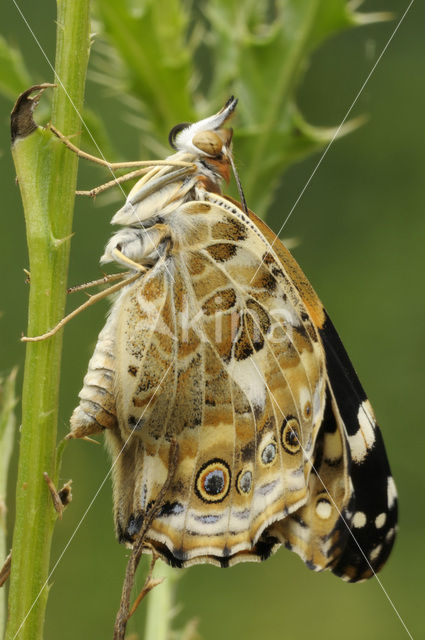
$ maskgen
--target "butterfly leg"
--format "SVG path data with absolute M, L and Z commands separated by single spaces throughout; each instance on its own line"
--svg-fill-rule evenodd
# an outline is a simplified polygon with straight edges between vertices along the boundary
M 73 293 L 87 289 L 92 287 L 97 286 L 118 280 L 122 280 L 126 277 L 131 275 L 131 271 L 126 271 L 128 272 L 123 272 L 111 274 L 105 274 L 103 278 L 102 278 L 68 288 L 67 291 L 68 294 Z
M 52 124 L 48 124 L 49 128 L 52 132 L 64 145 L 78 156 L 82 158 L 110 169 L 116 169 L 133 167 L 150 165 L 151 163 L 147 161 L 139 161 L 118 163 L 120 162 L 111 163 L 102 158 L 97 157 L 84 151 L 75 145 L 62 133 Z
M 11 568 L 12 553 L 10 552 L 7 556 L 3 564 L 0 568 L 0 587 L 1 587 L 5 584 L 9 577 L 10 576 Z
M 77 156 L 113 170 L 118 169 L 136 167 L 146 167 L 151 168 L 155 166 L 173 166 L 192 167 L 193 163 L 161 160 L 145 161 L 115 162 L 109 162 L 102 158 L 97 157 L 82 150 L 75 145 L 53 125 L 49 123 L 49 127 L 53 134 L 61 140 L 67 148 L 74 152 Z
M 112 180 L 108 182 L 93 188 L 90 190 L 77 190 L 76 195 L 95 197 L 108 189 L 119 185 L 130 180 L 138 177 L 146 173 L 150 170 L 150 167 L 144 167 L 128 173 L 127 173 L 122 176 L 117 177 Z
M 140 270 L 135 275 L 120 282 L 95 295 L 91 296 L 88 300 L 62 319 L 57 325 L 47 332 L 41 335 L 29 337 L 30 336 L 21 336 L 21 342 L 36 342 L 41 341 L 53 336 L 66 324 L 73 318 L 81 312 L 96 302 L 108 296 L 134 281 L 142 274 Z

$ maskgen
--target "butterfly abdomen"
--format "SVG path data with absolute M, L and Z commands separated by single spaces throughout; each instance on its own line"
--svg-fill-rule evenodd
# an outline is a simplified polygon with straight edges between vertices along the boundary
M 113 309 L 103 329 L 100 333 L 94 353 L 89 363 L 83 386 L 79 394 L 80 402 L 71 416 L 71 429 L 69 437 L 81 438 L 108 429 L 115 427 L 117 422 L 116 413 L 115 382 L 115 339 L 114 334 L 116 317 Z

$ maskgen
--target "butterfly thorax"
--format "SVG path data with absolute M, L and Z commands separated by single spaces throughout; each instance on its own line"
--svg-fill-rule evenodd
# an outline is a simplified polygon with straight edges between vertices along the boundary
M 131 260 L 142 265 L 152 264 L 171 247 L 178 249 L 188 243 L 187 227 L 193 227 L 193 215 L 188 218 L 180 214 L 181 208 L 186 202 L 204 201 L 207 193 L 221 194 L 221 182 L 229 177 L 229 159 L 220 152 L 214 157 L 205 157 L 191 153 L 180 151 L 168 157 L 171 166 L 155 168 L 137 182 L 129 194 L 125 204 L 114 216 L 111 223 L 125 226 L 112 236 L 100 261 L 104 263 L 118 260 L 113 250 L 117 249 Z M 175 167 L 177 163 L 188 163 L 188 168 Z
M 163 166 L 155 166 L 137 182 L 128 195 L 125 205 L 112 217 L 111 223 L 124 227 L 111 238 L 101 259 L 102 263 L 114 261 L 123 262 L 117 255 L 116 249 L 127 258 L 138 264 L 151 265 L 171 247 L 180 248 L 188 239 L 186 232 L 187 226 L 193 227 L 192 221 L 179 214 L 182 206 L 187 202 L 203 200 L 205 192 L 221 194 L 221 184 L 223 180 L 229 181 L 232 129 L 222 128 L 233 112 L 237 102 L 232 98 L 218 114 L 191 125 L 185 124 L 175 126 L 169 136 L 170 144 L 177 152 L 165 159 L 171 164 Z
M 131 260 L 139 264 L 151 266 L 166 252 L 173 248 L 177 251 L 187 245 L 189 237 L 188 233 L 194 226 L 193 216 L 182 215 L 181 208 L 185 203 L 205 200 L 207 193 L 221 193 L 220 184 L 221 178 L 207 167 L 198 167 L 199 162 L 194 163 L 194 168 L 188 176 L 171 175 L 168 183 L 158 190 L 146 189 L 146 183 L 140 186 L 136 185 L 128 197 L 125 206 L 113 217 L 112 224 L 126 225 L 112 236 L 105 249 L 101 262 L 121 261 L 113 254 L 116 248 Z M 154 183 L 159 180 L 154 177 L 151 179 Z M 186 153 L 185 160 L 191 161 Z M 174 158 L 180 154 L 175 154 Z

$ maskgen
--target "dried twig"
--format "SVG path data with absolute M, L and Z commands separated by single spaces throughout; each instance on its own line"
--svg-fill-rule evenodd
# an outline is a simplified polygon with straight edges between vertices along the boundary
M 124 640 L 126 627 L 129 618 L 134 612 L 142 598 L 153 588 L 154 584 L 143 593 L 144 588 L 149 585 L 149 581 L 156 559 L 154 556 L 144 587 L 139 595 L 130 612 L 130 601 L 131 591 L 133 587 L 135 574 L 142 555 L 143 548 L 146 547 L 145 538 L 148 531 L 153 521 L 157 515 L 163 504 L 164 498 L 169 488 L 176 469 L 178 457 L 178 445 L 176 441 L 173 441 L 170 448 L 168 473 L 167 478 L 151 509 L 145 515 L 142 526 L 133 545 L 133 549 L 128 562 L 122 590 L 120 605 L 115 622 L 113 640 Z
M 53 503 L 55 509 L 58 514 L 59 519 L 63 519 L 62 518 L 63 511 L 65 506 L 71 502 L 72 498 L 71 486 L 72 480 L 68 481 L 62 488 L 59 492 L 56 488 L 55 485 L 47 473 L 48 472 L 44 472 L 43 475 L 51 495 Z
M 5 582 L 6 582 L 10 575 L 11 567 L 11 560 L 12 556 L 11 551 L 6 558 L 4 562 L 2 567 L 0 569 L 0 587 L 3 586 Z
M 159 556 L 153 551 L 150 565 L 148 573 L 144 584 L 142 588 L 131 607 L 129 614 L 129 618 L 134 614 L 140 603 L 144 598 L 153 588 L 157 586 L 163 582 L 164 578 L 152 578 L 153 571 L 157 560 Z

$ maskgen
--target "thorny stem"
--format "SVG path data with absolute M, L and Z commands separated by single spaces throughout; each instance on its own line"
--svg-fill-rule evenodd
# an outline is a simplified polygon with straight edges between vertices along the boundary
M 43 475 L 46 471 L 56 483 L 58 471 L 56 443 L 62 336 L 58 335 L 49 341 L 27 345 L 22 403 L 22 420 L 16 501 L 16 517 L 13 538 L 13 552 L 9 599 L 9 616 L 5 639 L 35 640 L 43 637 L 43 629 L 48 590 L 47 580 L 49 569 L 51 542 L 56 515 Z M 37 128 L 24 131 L 17 126 L 12 151 L 24 207 L 31 275 L 28 334 L 36 335 L 55 325 L 63 315 L 66 296 L 66 286 L 77 164 L 77 156 L 69 153 L 51 133 Z M 71 135 L 81 127 L 78 114 L 82 107 L 89 50 L 89 0 L 58 0 L 56 66 L 58 88 L 54 90 L 52 119 L 64 131 Z
M 6 379 L 0 381 L 0 588 L 7 579 L 10 569 L 10 554 L 8 554 L 7 539 L 7 513 L 6 502 L 8 474 L 15 435 L 16 420 L 14 411 L 17 400 L 15 396 L 15 386 L 17 370 L 15 367 Z M 3 637 L 6 620 L 6 588 L 0 591 L 0 637 Z

